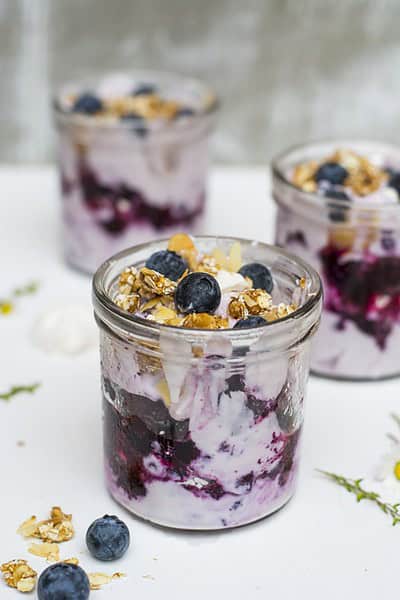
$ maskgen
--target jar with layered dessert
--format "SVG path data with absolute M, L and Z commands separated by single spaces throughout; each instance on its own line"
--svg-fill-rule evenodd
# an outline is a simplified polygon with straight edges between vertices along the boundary
M 205 211 L 208 163 L 208 148 L 218 104 L 215 94 L 207 85 L 197 80 L 167 73 L 139 71 L 131 73 L 113 73 L 100 78 L 63 85 L 57 93 L 54 102 L 54 113 L 57 132 L 58 157 L 61 185 L 64 256 L 68 264 L 87 273 L 93 273 L 108 257 L 124 248 L 172 234 L 182 230 L 192 233 L 201 233 Z
M 95 314 L 100 330 L 100 336 L 106 484 L 112 496 L 135 515 L 164 526 L 187 529 L 224 529 L 252 522 L 273 513 L 293 496 L 300 462 L 302 429 L 311 340 L 318 325 L 321 307 L 321 285 L 317 273 L 300 259 L 272 246 L 236 239 L 204 237 L 192 239 L 185 235 L 176 235 L 169 240 L 143 245 L 123 251 L 104 263 L 94 277 L 93 294 Z
M 277 205 L 276 230 L 275 243 L 308 261 L 321 274 L 324 290 L 324 303 L 320 329 L 316 337 L 311 362 L 312 372 L 330 377 L 357 380 L 378 379 L 400 375 L 400 360 L 398 354 L 400 333 L 400 149 L 386 144 L 362 141 L 339 140 L 304 145 L 289 150 L 273 161 L 273 195 Z

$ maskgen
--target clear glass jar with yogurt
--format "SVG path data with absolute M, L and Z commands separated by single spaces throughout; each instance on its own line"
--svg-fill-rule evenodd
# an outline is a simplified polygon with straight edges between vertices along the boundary
M 127 313 L 114 303 L 119 274 L 127 267 L 143 265 L 150 255 L 167 247 L 166 241 L 146 244 L 123 251 L 105 262 L 95 274 L 93 286 L 94 309 L 100 332 L 102 387 L 104 414 L 104 443 L 106 484 L 112 496 L 135 515 L 164 526 L 187 529 L 220 529 L 234 527 L 255 521 L 272 513 L 284 505 L 293 495 L 300 461 L 300 445 L 311 339 L 318 326 L 321 308 L 321 285 L 317 273 L 304 262 L 277 248 L 260 243 L 241 241 L 243 256 L 247 262 L 258 261 L 270 268 L 274 282 L 272 294 L 275 302 L 295 305 L 296 309 L 288 316 L 252 329 L 225 329 L 215 330 L 189 329 L 164 325 Z M 216 244 L 225 251 L 235 240 L 224 238 L 196 238 L 196 244 L 204 250 L 211 250 Z
M 209 138 L 214 128 L 217 100 L 211 89 L 200 81 L 162 72 L 139 72 L 130 73 L 114 73 L 97 80 L 89 80 L 63 86 L 55 96 L 54 109 L 58 146 L 58 160 L 61 184 L 64 253 L 68 264 L 90 274 L 109 256 L 130 245 L 150 241 L 183 230 L 193 234 L 201 231 L 205 209 Z
M 273 162 L 273 195 L 277 205 L 276 232 L 275 243 L 296 254 L 314 266 L 321 276 L 324 288 L 324 304 L 321 325 L 315 341 L 311 362 L 311 371 L 325 376 L 349 379 L 379 379 L 400 374 L 398 351 L 400 335 L 400 149 L 381 143 L 340 140 L 305 145 L 288 150 Z

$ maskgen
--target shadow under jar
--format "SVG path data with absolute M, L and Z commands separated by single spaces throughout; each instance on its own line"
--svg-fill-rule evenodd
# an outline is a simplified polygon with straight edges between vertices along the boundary
M 93 288 L 94 309 L 100 332 L 102 387 L 104 411 L 104 440 L 106 484 L 112 496 L 134 514 L 157 524 L 182 529 L 219 529 L 239 526 L 269 515 L 284 505 L 293 495 L 299 464 L 304 399 L 309 368 L 309 352 L 311 339 L 318 325 L 321 308 L 321 284 L 316 272 L 300 260 L 276 248 L 259 243 L 241 241 L 244 260 L 261 262 L 270 268 L 274 279 L 273 298 L 277 301 L 296 304 L 298 308 L 287 317 L 252 329 L 199 330 L 160 325 L 123 311 L 113 302 L 119 274 L 129 265 L 140 267 L 153 252 L 166 248 L 166 241 L 143 245 L 121 252 L 103 264 L 95 274 Z M 210 251 L 217 244 L 225 252 L 236 239 L 196 238 L 196 245 L 204 251 Z
M 58 140 L 58 159 L 61 183 L 64 254 L 68 264 L 84 272 L 93 273 L 107 257 L 131 245 L 149 241 L 183 230 L 193 234 L 201 231 L 205 209 L 209 138 L 214 128 L 215 114 L 218 103 L 212 91 L 200 81 L 162 72 L 140 72 L 110 74 L 98 80 L 91 80 L 66 85 L 59 90 L 54 101 L 54 111 Z
M 398 349 L 400 342 L 400 205 L 399 201 L 400 179 L 400 149 L 380 143 L 340 140 L 310 144 L 291 149 L 273 161 L 273 194 L 277 207 L 275 243 L 309 262 L 321 275 L 324 288 L 324 301 L 321 325 L 313 347 L 311 370 L 317 374 L 335 378 L 358 380 L 378 379 L 400 375 L 400 363 Z M 372 193 L 359 197 L 342 187 L 347 198 L 342 198 L 343 190 L 320 187 L 314 192 L 306 192 L 292 184 L 295 166 L 313 161 L 322 162 L 339 150 L 350 151 L 366 159 L 383 174 L 383 179 Z

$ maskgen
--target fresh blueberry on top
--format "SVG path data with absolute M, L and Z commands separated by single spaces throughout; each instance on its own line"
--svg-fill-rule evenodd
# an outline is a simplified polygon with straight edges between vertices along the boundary
M 148 130 L 147 130 L 144 118 L 138 114 L 134 112 L 130 112 L 121 116 L 120 119 L 123 122 L 130 123 L 132 124 L 132 128 L 138 136 L 143 137 L 147 134 Z
M 38 581 L 38 585 L 37 592 L 39 600 L 85 600 L 89 598 L 90 590 L 90 585 L 88 577 L 82 568 L 77 565 L 65 563 L 57 563 L 50 566 L 42 572 Z
M 208 273 L 199 272 L 195 272 L 189 274 L 180 281 L 175 292 L 175 302 L 177 310 L 183 314 L 196 313 L 213 313 L 219 306 L 221 299 L 221 289 L 216 279 Z
M 328 162 L 321 165 L 316 172 L 315 177 L 316 182 L 326 181 L 334 185 L 338 185 L 342 184 L 348 175 L 348 171 L 344 167 L 337 163 L 332 162 Z
M 389 180 L 387 184 L 390 187 L 394 188 L 399 195 L 400 195 L 400 172 L 397 172 L 393 171 L 391 172 Z
M 176 281 L 184 274 L 188 267 L 187 263 L 181 256 L 174 252 L 169 250 L 162 250 L 154 253 L 149 257 L 145 264 L 147 268 L 154 270 L 163 275 L 171 280 Z
M 192 116 L 195 114 L 195 110 L 189 107 L 182 107 L 176 112 L 175 117 L 176 118 Z
M 124 555 L 128 548 L 130 543 L 130 535 L 129 530 L 125 523 L 115 516 L 106 515 L 95 520 L 90 526 L 86 534 L 86 541 L 88 549 L 92 556 L 99 560 L 105 561 L 109 561 L 118 559 Z
M 249 317 L 238 320 L 236 324 L 234 325 L 234 329 L 238 329 L 253 328 L 261 325 L 265 325 L 267 322 L 263 317 L 256 315 L 258 316 L 249 316 Z
M 134 96 L 147 95 L 155 94 L 157 92 L 157 88 L 155 85 L 151 84 L 140 84 L 133 90 L 133 94 Z
M 73 112 L 86 114 L 91 115 L 95 114 L 101 111 L 103 107 L 102 101 L 96 96 L 92 93 L 88 92 L 85 92 L 76 99 L 72 109 Z
M 239 273 L 244 277 L 249 277 L 252 281 L 254 288 L 259 289 L 263 289 L 269 293 L 273 290 L 273 281 L 271 273 L 269 269 L 264 265 L 260 263 L 250 263 L 241 267 Z

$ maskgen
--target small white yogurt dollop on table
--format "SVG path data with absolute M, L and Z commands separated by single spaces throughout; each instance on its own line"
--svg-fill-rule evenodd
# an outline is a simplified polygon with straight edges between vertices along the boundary
M 32 339 L 35 345 L 50 354 L 67 355 L 77 355 L 97 345 L 98 334 L 90 308 L 83 304 L 73 303 L 71 304 L 63 304 L 48 308 L 36 321 L 32 330 Z

